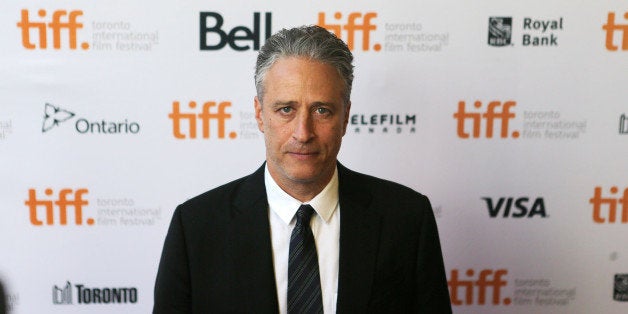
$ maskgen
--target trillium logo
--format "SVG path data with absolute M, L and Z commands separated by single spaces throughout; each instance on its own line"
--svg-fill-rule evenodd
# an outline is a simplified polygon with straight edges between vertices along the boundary
M 48 103 L 46 103 L 44 110 L 44 117 L 42 127 L 42 134 L 50 130 L 61 123 L 66 121 L 74 117 L 75 115 L 74 113 Z

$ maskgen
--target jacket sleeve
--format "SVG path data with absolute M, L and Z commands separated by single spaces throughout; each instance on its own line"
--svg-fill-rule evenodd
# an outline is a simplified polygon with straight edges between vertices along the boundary
M 417 294 L 415 308 L 415 313 L 446 314 L 452 313 L 449 292 L 437 227 L 432 208 L 427 197 L 423 196 L 425 203 L 422 217 L 419 218 L 419 235 L 416 277 Z
M 189 268 L 186 242 L 181 215 L 181 209 L 179 206 L 175 211 L 166 237 L 159 265 L 155 284 L 153 313 L 191 313 L 190 273 Z

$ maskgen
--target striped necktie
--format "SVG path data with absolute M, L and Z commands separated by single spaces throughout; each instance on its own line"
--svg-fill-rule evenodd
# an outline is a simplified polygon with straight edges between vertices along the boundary
M 314 238 L 310 226 L 310 219 L 314 209 L 309 205 L 305 204 L 300 206 L 296 214 L 297 221 L 291 235 L 289 254 L 288 277 L 288 314 L 305 313 L 323 313 L 320 279 L 317 254 Z

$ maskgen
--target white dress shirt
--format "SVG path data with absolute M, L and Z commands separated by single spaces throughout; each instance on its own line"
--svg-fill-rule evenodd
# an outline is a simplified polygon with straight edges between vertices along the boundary
M 339 255 L 340 216 L 338 185 L 338 172 L 336 168 L 332 178 L 325 188 L 309 202 L 305 203 L 311 205 L 317 214 L 312 216 L 310 224 L 315 240 L 317 251 L 322 293 L 322 298 L 324 313 L 335 313 L 337 296 Z M 296 222 L 295 215 L 302 203 L 292 197 L 280 188 L 271 176 L 266 165 L 265 174 L 265 184 L 269 208 L 269 216 L 274 266 L 280 313 L 285 314 L 287 309 L 288 265 L 290 240 L 291 234 Z

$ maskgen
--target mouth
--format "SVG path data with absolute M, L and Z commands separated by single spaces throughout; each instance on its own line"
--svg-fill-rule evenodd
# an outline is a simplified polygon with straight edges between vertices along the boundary
M 305 160 L 313 158 L 317 156 L 318 154 L 318 152 L 288 152 L 288 155 L 296 159 L 301 160 Z

